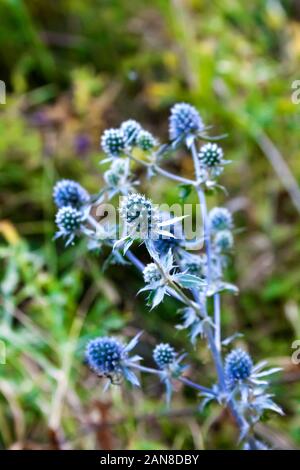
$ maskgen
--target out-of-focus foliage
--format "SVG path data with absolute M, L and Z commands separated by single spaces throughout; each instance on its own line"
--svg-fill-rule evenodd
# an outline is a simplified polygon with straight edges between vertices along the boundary
M 122 330 L 130 336 L 143 327 L 157 338 L 174 343 L 178 350 L 189 347 L 182 332 L 173 339 L 173 325 L 178 322 L 172 302 L 148 314 L 142 300 L 134 297 L 141 281 L 128 267 L 101 272 L 103 258 L 86 254 L 83 246 L 64 250 L 61 243 L 54 243 L 52 185 L 60 176 L 76 179 L 91 192 L 96 192 L 101 185 L 99 138 L 104 129 L 132 116 L 164 140 L 167 134 L 165 124 L 169 106 L 177 101 L 189 101 L 198 108 L 207 124 L 217 123 L 212 133 L 229 135 L 223 142 L 225 156 L 233 162 L 226 173 L 224 182 L 229 189 L 229 206 L 235 213 L 235 225 L 243 229 L 236 234 L 235 260 L 229 274 L 242 290 L 238 300 L 228 298 L 223 307 L 224 334 L 237 330 L 243 331 L 254 359 L 267 356 L 285 369 L 275 388 L 277 399 L 287 416 L 268 421 L 259 430 L 275 447 L 300 447 L 300 369 L 290 363 L 292 341 L 300 338 L 299 289 L 300 273 L 299 214 L 265 152 L 264 141 L 268 138 L 282 154 L 298 183 L 300 179 L 299 121 L 300 106 L 291 102 L 292 80 L 299 79 L 300 39 L 300 15 L 296 1 L 255 0 L 251 2 L 195 0 L 134 0 L 126 2 L 107 0 L 66 0 L 59 2 L 4 0 L 0 3 L 1 23 L 1 78 L 8 86 L 7 104 L 0 107 L 0 215 L 1 337 L 7 343 L 7 364 L 0 367 L 0 439 L 2 447 L 53 448 L 226 448 L 233 442 L 234 427 L 211 406 L 203 414 L 197 413 L 194 393 L 178 390 L 171 413 L 161 405 L 161 386 L 145 381 L 142 392 L 114 388 L 112 394 L 102 395 L 100 380 L 91 376 L 83 362 L 82 348 L 88 338 Z M 154 200 L 172 202 L 177 198 L 178 188 L 162 179 L 151 186 L 140 176 Z M 190 351 L 193 359 L 193 375 L 214 376 L 207 350 Z M 171 162 L 172 170 L 191 177 L 192 165 L 186 157 Z M 151 335 L 142 341 L 143 354 L 150 358 L 150 347 L 154 342 Z M 212 203 L 223 199 L 221 194 L 211 196 Z

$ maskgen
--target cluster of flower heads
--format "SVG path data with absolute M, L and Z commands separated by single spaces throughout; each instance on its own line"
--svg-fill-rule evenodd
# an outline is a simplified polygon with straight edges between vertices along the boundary
M 142 358 L 138 355 L 130 356 L 129 353 L 137 346 L 141 332 L 126 345 L 114 337 L 98 337 L 89 341 L 86 347 L 85 354 L 86 362 L 90 369 L 99 376 L 109 379 L 108 385 L 110 384 L 119 385 L 123 379 L 128 380 L 133 386 L 139 386 L 139 381 L 133 370 L 139 370 L 139 363 Z M 170 380 L 180 376 L 184 370 L 184 366 L 179 365 L 184 356 L 178 356 L 173 347 L 166 343 L 161 343 L 154 348 L 153 353 L 153 359 L 158 368 L 156 373 L 166 384 L 169 389 L 171 386 Z
M 192 105 L 185 103 L 177 103 L 171 110 L 169 121 L 169 133 L 171 141 L 180 141 L 184 139 L 188 142 L 190 136 L 201 136 L 205 130 L 205 126 L 199 112 Z M 203 181 L 214 179 L 222 173 L 224 165 L 230 162 L 225 160 L 223 150 L 219 145 L 214 142 L 208 142 L 200 148 L 198 155 L 200 166 L 201 177 Z
M 213 242 L 215 247 L 217 251 L 221 253 L 225 253 L 229 251 L 233 246 L 233 238 L 232 231 L 233 225 L 232 216 L 228 209 L 220 207 L 215 207 L 210 211 L 209 216 L 209 222 L 210 228 L 213 238 Z
M 224 207 L 215 207 L 209 212 L 207 222 L 212 244 L 212 253 L 196 255 L 189 253 L 187 239 L 175 237 L 175 225 L 182 218 L 177 218 L 166 220 L 151 200 L 133 190 L 134 183 L 130 178 L 130 154 L 133 149 L 137 148 L 154 156 L 159 144 L 156 138 L 136 121 L 131 119 L 122 123 L 118 129 L 107 129 L 101 137 L 101 146 L 111 164 L 109 169 L 104 172 L 105 190 L 110 200 L 117 193 L 124 195 L 119 210 L 122 223 L 126 229 L 122 239 L 111 243 L 114 256 L 120 263 L 124 261 L 117 249 L 118 245 L 123 245 L 124 256 L 134 240 L 143 240 L 153 261 L 147 264 L 143 270 L 144 286 L 140 291 L 149 291 L 149 304 L 153 308 L 163 301 L 166 294 L 183 301 L 177 288 L 192 291 L 199 305 L 205 304 L 207 297 L 223 290 L 234 291 L 235 287 L 222 281 L 223 268 L 226 264 L 227 255 L 233 247 L 233 222 L 231 213 Z M 267 409 L 282 413 L 281 409 L 273 402 L 271 395 L 266 392 L 268 382 L 265 378 L 279 369 L 264 370 L 265 362 L 254 365 L 250 355 L 242 349 L 234 349 L 226 356 L 224 370 L 226 386 L 226 397 L 228 401 L 233 397 L 237 400 L 238 410 L 248 423 L 255 423 Z M 90 368 L 98 375 L 109 379 L 108 383 L 119 384 L 123 378 L 136 386 L 140 385 L 134 370 L 147 370 L 139 365 L 140 356 L 130 356 L 130 351 L 137 345 L 139 334 L 126 345 L 111 337 L 102 337 L 91 340 L 86 347 L 86 361 Z M 93 202 L 85 189 L 76 182 L 69 180 L 61 180 L 55 185 L 53 193 L 54 201 L 58 209 L 56 220 L 58 230 L 56 237 L 67 237 L 67 244 L 72 242 L 78 233 L 85 233 L 93 243 L 98 243 L 98 239 L 84 225 Z M 203 137 L 205 127 L 202 118 L 194 107 L 185 103 L 177 103 L 171 110 L 169 121 L 169 132 L 171 145 L 161 147 L 176 149 L 180 143 L 185 143 L 188 149 L 198 137 Z M 173 347 L 166 343 L 161 343 L 156 346 L 153 352 L 153 359 L 157 367 L 156 372 L 166 387 L 168 401 L 172 391 L 172 380 L 181 377 L 186 366 L 179 364 L 184 356 L 178 356 Z M 204 183 L 208 186 L 222 171 L 226 161 L 221 147 L 215 143 L 206 143 L 193 155 L 199 166 L 201 175 L 199 183 Z M 211 318 L 204 320 L 190 304 L 182 309 L 184 323 L 177 328 L 188 328 L 193 345 L 198 336 L 204 334 L 203 321 L 212 322 Z M 224 392 L 215 385 L 206 393 L 205 403 L 215 398 L 222 402 Z M 152 164 L 148 174 L 152 175 Z
M 101 138 L 101 145 L 104 152 L 109 158 L 115 158 L 121 156 L 134 147 L 137 147 L 144 151 L 152 151 L 158 144 L 158 142 L 149 131 L 143 129 L 141 125 L 137 121 L 130 119 L 130 120 L 123 122 L 118 129 L 113 128 L 105 130 Z
M 90 201 L 90 197 L 88 193 L 81 185 L 74 181 L 66 179 L 64 179 L 57 182 L 53 190 L 53 195 L 54 201 L 58 209 L 55 220 L 58 228 L 55 238 L 62 237 L 66 239 L 66 244 L 72 243 L 76 235 L 80 230 L 85 217 L 86 210 Z

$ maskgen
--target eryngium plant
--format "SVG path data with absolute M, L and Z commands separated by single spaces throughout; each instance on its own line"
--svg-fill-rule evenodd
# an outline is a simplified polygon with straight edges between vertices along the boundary
M 58 230 L 56 236 L 66 238 L 66 244 L 74 243 L 77 237 L 85 237 L 89 249 L 100 250 L 107 245 L 112 251 L 105 264 L 128 264 L 128 260 L 141 272 L 141 292 L 147 292 L 149 307 L 154 308 L 168 296 L 174 297 L 180 305 L 179 311 L 183 319 L 180 329 L 185 329 L 193 346 L 198 341 L 206 341 L 214 363 L 216 372 L 216 382 L 208 388 L 189 379 L 187 375 L 187 356 L 178 354 L 172 345 L 160 343 L 154 348 L 153 358 L 157 368 L 151 368 L 140 364 L 142 357 L 128 355 L 135 348 L 140 335 L 135 336 L 127 345 L 117 339 L 109 337 L 96 337 L 87 344 L 85 359 L 92 371 L 106 380 L 106 385 L 120 385 L 124 378 L 134 386 L 141 386 L 136 373 L 143 372 L 156 375 L 166 387 L 166 400 L 170 403 L 174 382 L 179 381 L 199 391 L 202 408 L 212 401 L 230 410 L 239 430 L 239 442 L 243 449 L 266 449 L 265 444 L 259 441 L 255 434 L 255 426 L 267 409 L 282 414 L 280 407 L 275 404 L 268 390 L 269 384 L 268 377 L 280 369 L 265 369 L 266 361 L 254 364 L 248 352 L 231 346 L 239 335 L 235 332 L 228 338 L 221 338 L 221 294 L 225 291 L 236 294 L 237 288 L 224 279 L 225 268 L 233 246 L 233 218 L 228 209 L 223 207 L 215 207 L 208 211 L 206 201 L 206 192 L 220 187 L 217 180 L 228 163 L 220 146 L 215 142 L 218 138 L 209 137 L 205 125 L 197 110 L 189 104 L 179 103 L 172 108 L 169 121 L 170 141 L 163 145 L 137 122 L 131 119 L 122 123 L 118 129 L 106 129 L 101 138 L 101 146 L 111 167 L 104 173 L 104 185 L 97 195 L 90 196 L 78 183 L 68 180 L 59 181 L 54 188 L 54 200 L 58 208 L 56 219 Z M 195 191 L 199 199 L 197 209 L 201 211 L 203 228 L 195 240 L 186 240 L 183 230 L 177 230 L 181 217 L 174 217 L 161 211 L 150 199 L 136 191 L 135 187 L 139 184 L 132 173 L 132 164 L 145 166 L 149 180 L 159 174 L 180 184 L 186 189 Z M 167 171 L 161 167 L 162 160 L 179 150 L 183 148 L 191 155 L 195 172 L 195 179 L 188 179 Z M 99 223 L 93 215 L 95 210 L 110 201 L 116 195 L 122 196 L 118 211 L 120 223 Z M 136 243 L 143 244 L 148 253 L 149 261 L 147 265 L 143 264 L 130 249 Z M 213 304 L 213 314 L 209 311 L 208 304 Z

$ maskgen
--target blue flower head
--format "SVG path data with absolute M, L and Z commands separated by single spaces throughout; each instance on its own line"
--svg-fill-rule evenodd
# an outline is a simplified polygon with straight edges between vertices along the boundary
M 232 216 L 228 209 L 224 208 L 215 207 L 210 211 L 209 216 L 210 227 L 213 232 L 215 232 L 223 230 L 227 230 L 232 228 Z
M 230 387 L 234 386 L 237 381 L 241 380 L 245 380 L 249 378 L 251 374 L 253 366 L 252 360 L 248 353 L 243 350 L 239 348 L 233 350 L 226 356 L 225 361 L 225 376 L 229 386 Z
M 120 373 L 122 369 L 122 361 L 127 358 L 127 353 L 124 351 L 125 347 L 123 344 L 114 338 L 108 337 L 99 337 L 89 342 L 86 349 L 86 359 L 88 364 L 93 371 L 102 376 L 108 376 L 114 374 Z
M 143 275 L 145 283 L 149 284 L 157 282 L 161 280 L 162 278 L 162 276 L 158 268 L 155 263 L 151 263 L 147 264 L 143 271 Z
M 126 184 L 129 174 L 130 170 L 129 163 L 128 159 L 114 159 L 109 170 L 104 173 L 104 178 L 108 186 L 112 188 L 116 188 L 123 187 L 123 189 Z
M 132 119 L 124 121 L 121 125 L 120 130 L 123 132 L 125 139 L 127 145 L 136 145 L 136 140 L 139 133 L 142 129 L 141 125 L 136 121 Z
M 171 140 L 175 140 L 190 133 L 197 133 L 203 131 L 204 125 L 202 120 L 198 112 L 194 107 L 189 104 L 183 103 L 178 103 L 173 106 L 171 110 L 171 114 L 169 120 L 169 131 Z
M 85 189 L 78 183 L 74 181 L 66 179 L 64 179 L 57 182 L 53 190 L 53 196 L 55 204 L 59 208 L 66 206 L 71 206 L 78 209 L 89 201 L 89 195 Z
M 134 236 L 142 238 L 147 238 L 157 229 L 160 219 L 158 208 L 154 206 L 151 200 L 146 198 L 144 195 L 136 193 L 132 193 L 122 199 L 120 207 L 120 214 L 122 219 L 127 226 L 127 230 Z
M 89 366 L 97 375 L 109 378 L 111 383 L 118 384 L 123 377 L 135 386 L 139 386 L 139 381 L 131 369 L 134 364 L 141 359 L 140 356 L 129 357 L 129 353 L 137 344 L 141 333 L 139 333 L 126 345 L 123 344 L 118 340 L 112 337 L 99 337 L 92 340 L 87 344 L 85 355 L 87 363 Z
M 215 143 L 207 143 L 201 147 L 200 151 L 198 155 L 200 162 L 204 167 L 211 168 L 215 167 L 222 164 L 223 162 L 223 152 L 222 148 Z
M 214 243 L 217 249 L 221 252 L 225 252 L 229 250 L 233 247 L 233 236 L 230 230 L 222 230 L 217 232 L 214 241 Z
M 126 147 L 126 140 L 123 131 L 119 129 L 112 129 L 114 128 L 105 130 L 101 138 L 101 145 L 104 152 L 110 157 L 118 157 L 125 151 Z
M 179 239 L 164 236 L 160 235 L 158 239 L 154 241 L 154 247 L 157 252 L 160 256 L 166 255 L 169 251 L 169 250 L 173 251 L 180 246 L 181 240 Z
M 172 365 L 175 362 L 176 358 L 176 354 L 174 348 L 167 343 L 162 343 L 158 345 L 154 348 L 153 354 L 153 358 L 155 362 L 160 369 L 165 369 Z
M 61 233 L 61 234 L 70 235 L 75 233 L 80 227 L 81 223 L 83 219 L 83 215 L 82 212 L 71 206 L 66 206 L 59 209 L 56 215 L 56 223 Z
M 137 137 L 137 141 L 136 142 L 138 147 L 142 149 L 144 151 L 149 151 L 153 149 L 157 144 L 157 141 L 151 133 L 145 130 L 141 130 L 138 135 Z
M 191 255 L 182 260 L 181 267 L 183 271 L 187 271 L 189 274 L 203 278 L 205 278 L 207 273 L 207 260 L 206 255 L 201 255 L 193 256 L 195 255 Z

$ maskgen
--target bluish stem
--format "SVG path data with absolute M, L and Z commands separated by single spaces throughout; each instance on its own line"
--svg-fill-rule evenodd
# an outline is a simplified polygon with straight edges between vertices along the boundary
M 220 306 L 221 300 L 220 295 L 221 294 L 217 293 L 214 296 L 214 316 L 215 336 L 215 341 L 216 347 L 220 352 L 221 350 L 221 327 L 220 329 L 221 323 L 221 304 Z
M 145 267 L 143 263 L 129 250 L 127 250 L 126 255 L 125 255 L 128 259 L 139 271 L 143 271 Z
M 201 392 L 209 393 L 210 394 L 215 395 L 215 394 L 212 390 L 208 388 L 198 384 L 185 377 L 176 377 L 175 379 L 188 386 Z M 133 363 L 128 362 L 128 366 L 142 372 L 148 373 L 160 376 L 164 375 L 164 371 L 156 369 L 143 366 L 139 364 Z
M 211 266 L 211 247 L 210 226 L 209 228 L 207 209 L 206 200 L 204 192 L 198 183 L 198 185 L 196 188 L 201 208 L 204 235 L 203 237 L 205 245 L 206 252 L 207 258 L 207 284 L 209 288 L 211 278 L 210 280 Z M 200 170 L 200 166 L 196 146 L 194 141 L 191 145 L 191 151 L 194 163 L 195 172 L 197 181 L 200 181 L 201 175 Z
M 210 389 L 201 385 L 195 383 L 189 379 L 185 377 L 178 377 L 177 380 L 188 386 L 201 392 L 209 393 L 210 394 L 215 395 L 215 393 Z
M 157 369 L 151 368 L 144 366 L 141 365 L 136 363 L 130 362 L 128 362 L 128 366 L 129 366 L 132 368 L 134 368 L 142 372 L 148 373 L 156 375 L 162 375 L 162 371 Z
M 217 348 L 211 326 L 207 323 L 204 325 L 204 329 L 208 342 L 215 365 L 217 373 L 220 390 L 224 392 L 226 391 L 226 386 L 225 377 L 222 359 L 220 352 Z
M 211 352 L 215 365 L 217 373 L 220 390 L 221 391 L 226 393 L 226 383 L 220 345 L 221 332 L 220 311 L 220 301 L 219 294 L 214 294 L 214 310 L 215 332 L 215 337 L 211 327 L 207 322 L 204 326 L 205 332 Z M 211 247 L 211 236 L 208 217 L 205 194 L 199 184 L 196 188 L 198 195 L 202 213 L 204 236 L 207 258 L 207 265 L 208 273 L 207 272 L 208 287 L 210 284 L 211 262 L 211 256 L 212 252 Z M 228 402 L 228 406 L 237 424 L 242 432 L 249 426 L 246 420 L 239 412 L 236 405 L 235 401 L 232 397 Z M 194 163 L 196 177 L 199 183 L 200 177 L 200 166 L 195 143 L 193 140 L 191 147 L 191 151 Z M 250 437 L 249 442 L 251 448 L 254 448 L 254 439 Z
M 126 155 L 133 161 L 147 168 L 151 168 L 159 174 L 167 178 L 180 183 L 183 184 L 190 185 L 194 185 L 195 183 L 194 181 L 180 176 L 163 169 L 162 168 L 155 164 L 146 162 L 142 160 L 138 159 L 131 154 L 131 153 L 127 152 Z

